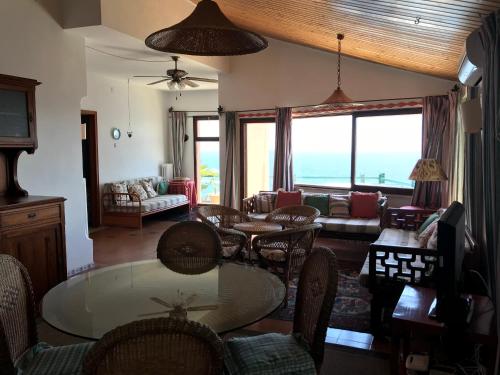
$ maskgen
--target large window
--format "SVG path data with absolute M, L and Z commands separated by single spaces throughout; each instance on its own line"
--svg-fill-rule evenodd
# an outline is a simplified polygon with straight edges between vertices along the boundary
M 218 204 L 220 201 L 220 173 L 219 140 L 219 121 L 218 117 L 211 116 L 209 117 L 194 117 L 194 138 L 195 145 L 194 149 L 195 155 L 195 174 L 198 196 L 198 202 L 208 204 Z
M 292 119 L 292 141 L 293 163 L 294 184 L 347 187 L 351 185 L 351 178 L 352 116 L 348 115 L 336 116 Z
M 274 165 L 275 141 L 275 124 L 274 119 L 254 119 L 249 121 L 241 120 L 241 136 L 243 148 L 242 158 L 244 175 L 242 175 L 243 179 L 244 196 L 249 196 L 263 190 L 272 190 Z
M 380 186 L 402 188 L 414 188 L 414 182 L 408 179 L 413 167 L 421 155 L 422 139 L 422 115 L 418 113 L 407 113 L 409 114 L 387 115 L 383 114 L 377 115 L 366 115 L 362 114 L 355 117 L 356 128 L 355 181 L 356 185 Z

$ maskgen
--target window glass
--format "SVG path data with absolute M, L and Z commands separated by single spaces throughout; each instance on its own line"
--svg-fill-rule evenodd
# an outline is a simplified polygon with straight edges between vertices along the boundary
M 275 122 L 267 123 L 245 123 L 246 157 L 245 163 L 246 171 L 246 177 L 245 182 L 246 196 L 256 194 L 260 191 L 265 190 L 265 191 L 272 190 L 274 165 L 275 141 Z
M 207 120 L 195 119 L 196 132 L 195 147 L 195 153 L 196 177 L 198 196 L 198 202 L 205 204 L 220 204 L 220 169 L 219 142 L 218 138 L 219 134 L 219 119 Z
M 403 188 L 414 188 L 414 182 L 408 179 L 413 167 L 421 155 L 422 139 L 422 114 L 410 114 L 375 116 L 361 116 L 356 118 L 356 153 L 355 157 L 356 165 L 355 183 L 361 185 L 379 186 Z

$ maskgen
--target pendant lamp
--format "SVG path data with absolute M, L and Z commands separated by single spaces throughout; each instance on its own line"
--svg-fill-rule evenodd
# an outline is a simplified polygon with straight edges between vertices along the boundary
M 323 102 L 320 104 L 323 105 L 338 106 L 342 106 L 348 104 L 353 104 L 352 99 L 345 94 L 341 88 L 341 42 L 344 38 L 344 34 L 337 34 L 338 46 L 338 52 L 337 75 L 337 87 L 333 93 Z
M 201 0 L 191 14 L 182 21 L 170 27 L 154 32 L 146 38 L 145 43 L 148 47 L 159 51 L 191 55 L 210 56 L 224 56 L 249 54 L 259 52 L 268 46 L 267 40 L 261 36 L 253 32 L 242 29 L 233 24 L 222 12 L 216 2 L 211 0 Z

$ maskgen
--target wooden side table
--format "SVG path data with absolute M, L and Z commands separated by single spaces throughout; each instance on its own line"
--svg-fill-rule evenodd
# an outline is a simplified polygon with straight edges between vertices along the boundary
M 441 336 L 447 332 L 447 327 L 442 323 L 428 317 L 428 311 L 436 295 L 435 289 L 406 285 L 392 315 L 392 327 L 393 331 L 392 342 L 392 374 L 406 374 L 405 363 L 406 358 L 409 353 L 411 338 L 429 338 Z M 464 341 L 485 345 L 494 352 L 497 340 L 495 333 L 494 307 L 490 300 L 484 296 L 472 295 L 475 305 L 471 321 L 464 333 Z
M 189 208 L 191 209 L 197 206 L 197 191 L 195 182 L 192 180 L 177 180 L 169 180 L 169 185 L 168 190 L 169 194 L 182 194 L 187 196 L 189 203 Z

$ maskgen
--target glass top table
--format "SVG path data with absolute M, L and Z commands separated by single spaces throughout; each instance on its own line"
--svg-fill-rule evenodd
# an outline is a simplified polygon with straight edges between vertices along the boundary
M 246 265 L 226 263 L 200 275 L 186 275 L 177 273 L 168 269 L 158 259 L 121 264 L 96 270 L 73 277 L 51 289 L 43 298 L 41 310 L 43 319 L 53 327 L 69 334 L 96 340 L 115 327 L 137 320 L 157 317 L 184 316 L 191 320 L 206 324 L 218 333 L 223 333 L 243 327 L 265 317 L 276 309 L 283 302 L 285 295 L 284 285 L 278 277 L 263 269 Z

